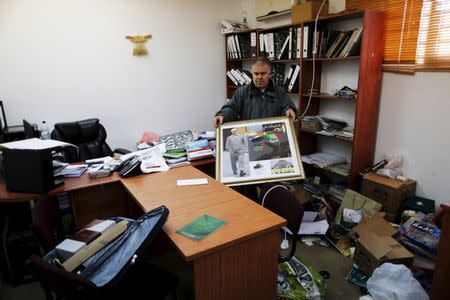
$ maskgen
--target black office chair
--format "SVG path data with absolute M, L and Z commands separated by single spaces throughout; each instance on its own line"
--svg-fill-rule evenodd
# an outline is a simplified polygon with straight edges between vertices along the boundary
M 63 141 L 76 145 L 78 148 L 78 152 L 70 149 L 66 154 L 65 161 L 72 162 L 82 161 L 88 159 L 97 158 L 107 156 L 112 156 L 113 152 L 106 142 L 107 132 L 97 118 L 83 120 L 72 122 L 57 123 L 54 125 L 54 129 L 51 134 L 52 139 Z M 131 151 L 119 148 L 114 150 L 115 153 L 125 154 Z
M 137 262 L 123 273 L 120 278 L 114 285 L 109 288 L 97 288 L 92 282 L 87 279 L 65 270 L 55 265 L 36 255 L 32 255 L 30 264 L 34 275 L 39 281 L 44 292 L 47 300 L 53 300 L 55 295 L 57 299 L 103 299 L 107 300 L 116 299 L 139 299 L 148 294 L 148 299 L 165 299 L 169 294 L 173 300 L 177 300 L 176 289 L 178 285 L 178 279 L 172 274 L 152 264 L 142 261 Z M 62 239 L 58 236 L 55 227 L 58 219 L 57 204 L 54 198 L 47 198 L 37 202 L 33 209 L 33 219 L 32 228 L 45 252 L 51 251 Z
M 279 256 L 279 262 L 281 263 L 287 261 L 292 258 L 295 254 L 298 234 L 304 211 L 303 207 L 292 192 L 282 184 L 276 183 L 266 183 L 262 185 L 259 200 L 261 205 L 287 220 L 287 224 L 286 226 L 292 233 L 290 240 L 290 248 L 288 256 Z
M 54 300 L 53 295 L 58 299 L 93 299 L 98 300 L 103 299 L 107 300 L 118 299 L 138 299 L 145 298 L 147 294 L 148 299 L 164 299 L 171 294 L 172 300 L 177 300 L 175 287 L 176 288 L 178 284 L 178 279 L 170 273 L 156 266 L 143 262 L 138 264 L 117 282 L 113 287 L 105 289 L 99 289 L 90 281 L 76 274 L 67 271 L 51 263 L 46 262 L 44 259 L 36 255 L 32 255 L 31 260 L 31 267 L 35 275 L 39 281 L 44 291 L 47 300 Z

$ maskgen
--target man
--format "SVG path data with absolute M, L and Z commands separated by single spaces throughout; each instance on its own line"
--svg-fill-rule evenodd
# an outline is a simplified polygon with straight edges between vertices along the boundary
M 241 120 L 248 120 L 281 116 L 286 115 L 294 120 L 296 116 L 296 109 L 294 105 L 284 89 L 274 85 L 271 79 L 271 68 L 270 61 L 263 57 L 255 60 L 252 66 L 252 83 L 237 89 L 231 100 L 222 106 L 221 110 L 217 112 L 214 119 L 214 123 L 216 127 L 225 122 Z
M 234 175 L 238 175 L 238 171 L 240 171 L 239 176 L 242 177 L 246 175 L 244 171 L 244 164 L 245 146 L 245 142 L 244 137 L 240 134 L 236 128 L 232 128 L 231 131 L 232 135 L 229 136 L 226 141 L 225 149 L 229 152 L 232 169 Z M 236 165 L 236 162 L 238 162 L 239 170 Z

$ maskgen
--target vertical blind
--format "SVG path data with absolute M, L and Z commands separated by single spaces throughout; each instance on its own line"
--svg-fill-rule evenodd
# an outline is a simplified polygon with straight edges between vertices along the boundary
M 386 34 L 384 61 L 384 70 L 404 72 L 413 72 L 418 69 L 425 70 L 450 70 L 450 0 L 375 0 L 371 1 L 363 0 L 347 0 L 347 9 L 363 9 L 367 8 L 385 11 L 387 15 Z

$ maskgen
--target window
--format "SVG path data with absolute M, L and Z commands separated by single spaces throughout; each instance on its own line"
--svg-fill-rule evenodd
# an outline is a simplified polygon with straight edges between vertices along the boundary
M 450 70 L 450 0 L 376 0 L 372 1 L 360 0 L 347 0 L 347 9 L 361 9 L 368 8 L 382 10 L 386 12 L 387 16 L 385 49 L 385 53 L 383 69 L 387 71 L 404 72 L 411 73 L 417 70 Z

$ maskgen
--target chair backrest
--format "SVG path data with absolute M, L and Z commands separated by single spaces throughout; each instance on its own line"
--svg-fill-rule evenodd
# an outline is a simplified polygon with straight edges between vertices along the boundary
M 294 256 L 296 249 L 297 238 L 298 234 L 304 211 L 304 210 L 300 202 L 296 199 L 295 195 L 284 186 L 278 183 L 266 183 L 261 186 L 260 200 L 260 204 L 271 211 L 287 220 L 287 228 L 292 232 L 291 239 L 291 247 L 289 255 L 285 257 L 279 257 L 280 263 L 288 260 Z
M 58 242 L 61 235 L 61 224 L 59 216 L 59 211 L 57 199 L 54 197 L 49 197 L 43 199 L 37 200 L 32 210 L 32 221 L 31 228 L 33 232 L 37 238 L 41 246 L 45 253 L 49 252 L 50 250 L 54 249 Z
M 60 268 L 53 264 L 47 262 L 42 258 L 36 255 L 32 255 L 30 263 L 34 274 L 43 287 L 47 300 L 53 299 L 51 293 L 55 293 L 58 299 L 64 297 L 64 299 L 86 299 L 95 291 L 95 287 L 89 280 Z
M 113 152 L 106 142 L 106 136 L 107 138 L 106 130 L 97 118 L 83 120 L 74 122 L 58 123 L 54 125 L 54 129 L 51 134 L 51 138 L 54 139 L 66 142 L 71 143 L 77 146 L 79 150 L 77 155 L 76 153 L 70 151 L 68 159 L 71 162 L 82 161 L 88 159 L 97 158 L 107 156 L 112 156 Z

